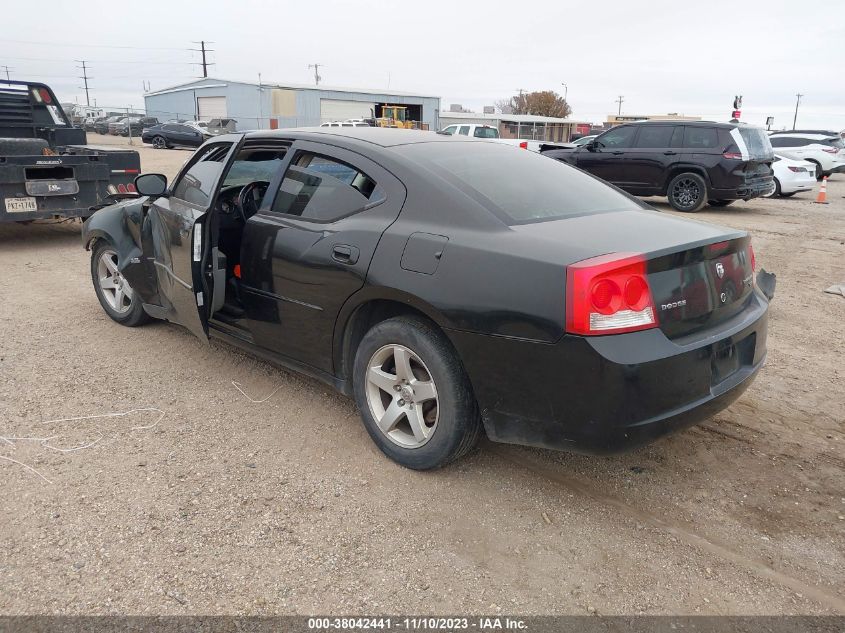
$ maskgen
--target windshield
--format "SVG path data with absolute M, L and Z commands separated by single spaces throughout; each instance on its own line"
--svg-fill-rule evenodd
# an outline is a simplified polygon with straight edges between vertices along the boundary
M 485 138 L 492 139 L 499 138 L 499 133 L 496 128 L 490 127 L 484 126 L 486 127 L 476 127 L 474 133 L 474 137 L 481 138 Z
M 457 187 L 489 209 L 508 224 L 522 224 L 598 213 L 642 208 L 627 196 L 595 178 L 554 159 L 508 145 L 479 142 L 452 143 L 447 142 L 409 144 L 396 148 L 399 152 Z
M 772 160 L 774 153 L 768 136 L 764 128 L 741 126 L 732 131 L 732 135 L 737 131 L 747 147 L 750 159 L 755 159 Z

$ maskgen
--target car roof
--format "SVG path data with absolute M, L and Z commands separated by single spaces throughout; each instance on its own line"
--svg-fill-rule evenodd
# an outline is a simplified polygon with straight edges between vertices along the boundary
M 821 140 L 830 139 L 834 140 L 840 138 L 838 134 L 819 133 L 786 132 L 782 133 L 769 135 L 772 136 L 791 138 L 803 138 L 817 140 Z
M 706 121 L 672 120 L 644 120 L 640 121 L 635 121 L 627 122 L 613 127 L 619 127 L 622 125 L 681 125 L 695 127 L 706 127 L 710 128 L 715 127 L 727 129 L 731 129 L 739 127 L 746 127 L 753 128 L 758 126 L 726 122 Z
M 325 127 L 289 128 L 282 130 L 266 130 L 254 131 L 246 133 L 246 139 L 267 139 L 293 137 L 305 140 L 325 141 L 331 138 L 347 140 L 356 143 L 366 143 L 384 147 L 429 142 L 472 142 L 470 138 L 464 137 L 456 138 L 452 136 L 438 134 L 433 131 L 410 130 L 395 128 L 381 128 L 369 127 Z

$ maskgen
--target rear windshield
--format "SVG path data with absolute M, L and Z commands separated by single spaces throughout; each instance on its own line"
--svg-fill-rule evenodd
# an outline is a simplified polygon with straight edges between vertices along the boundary
M 436 143 L 416 143 L 397 147 L 398 151 L 460 189 L 484 205 L 508 224 L 520 224 L 607 212 L 642 208 L 636 202 L 598 179 L 549 157 L 530 151 L 503 144 L 482 142 L 440 142 Z
M 772 160 L 774 153 L 768 135 L 764 129 L 756 127 L 740 126 L 737 129 L 748 150 L 750 159 L 765 159 Z
M 824 144 L 841 149 L 845 148 L 845 142 L 840 138 L 830 138 L 823 141 Z
M 499 134 L 497 129 L 492 127 L 477 127 L 474 132 L 474 137 L 481 138 L 499 138 Z

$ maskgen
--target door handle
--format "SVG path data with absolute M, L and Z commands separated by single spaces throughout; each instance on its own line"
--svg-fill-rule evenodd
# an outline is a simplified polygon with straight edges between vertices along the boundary
M 664 155 L 676 155 L 676 153 L 677 152 L 669 150 L 671 151 L 666 151 L 665 150 Z
M 343 244 L 337 244 L 333 246 L 332 253 L 332 259 L 338 262 L 351 265 L 357 263 L 360 252 L 358 248 L 354 246 Z

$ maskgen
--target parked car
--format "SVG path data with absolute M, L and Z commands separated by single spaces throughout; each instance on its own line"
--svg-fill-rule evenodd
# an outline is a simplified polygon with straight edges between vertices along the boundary
M 109 318 L 134 327 L 155 316 L 182 325 L 203 340 L 214 337 L 314 377 L 355 398 L 367 431 L 383 452 L 407 468 L 438 468 L 471 450 L 483 431 L 494 441 L 603 453 L 625 449 L 710 417 L 734 401 L 756 376 L 766 357 L 767 301 L 754 282 L 754 258 L 748 233 L 662 214 L 590 175 L 535 153 L 479 139 L 386 128 L 336 128 L 318 130 L 280 130 L 214 137 L 196 151 L 170 185 L 161 174 L 144 174 L 135 180 L 140 197 L 99 210 L 83 227 L 83 244 L 91 250 L 91 272 L 95 293 Z
M 211 135 L 208 129 L 208 121 L 184 121 L 183 124 L 193 128 L 203 134 Z
M 123 121 L 120 125 L 119 130 L 119 134 L 122 136 L 129 136 L 129 125 L 127 125 L 127 120 L 131 125 L 131 132 L 133 136 L 140 136 L 142 132 L 145 128 L 160 124 L 156 117 L 134 117 Z
M 811 191 L 816 183 L 815 164 L 807 161 L 797 161 L 776 154 L 772 166 L 774 171 L 775 189 L 772 196 L 789 197 L 799 192 L 806 191 Z
M 370 124 L 363 121 L 336 121 L 332 122 L 321 123 L 320 127 L 371 127 Z
M 560 148 L 570 148 L 575 147 L 571 144 L 555 142 L 548 142 L 539 140 L 517 139 L 505 139 L 500 137 L 498 129 L 489 125 L 479 124 L 457 124 L 449 126 L 438 132 L 437 134 L 466 136 L 474 138 L 486 139 L 503 144 L 513 145 L 525 149 L 536 152 L 540 152 L 546 150 Z
M 85 119 L 84 126 L 85 131 L 97 131 L 97 127 L 100 123 L 107 125 L 106 121 L 109 117 L 104 117 L 90 118 L 90 117 Z
M 105 135 L 109 133 L 110 126 L 119 122 L 124 117 L 117 115 L 113 115 L 115 116 L 110 116 L 104 119 L 100 119 L 95 122 L 95 128 L 96 132 L 100 134 Z
M 198 147 L 213 135 L 187 123 L 165 123 L 146 128 L 141 133 L 142 142 L 151 144 L 155 149 L 163 149 L 175 147 Z
M 796 160 L 805 160 L 816 164 L 816 176 L 819 181 L 825 176 L 845 171 L 845 141 L 837 134 L 802 132 L 777 132 L 770 135 L 771 146 L 781 155 Z
M 119 135 L 122 127 L 129 117 L 123 116 L 124 117 L 119 117 L 115 120 L 108 123 L 108 135 Z
M 647 196 L 667 196 L 671 206 L 678 211 L 695 212 L 708 203 L 713 206 L 725 206 L 737 199 L 747 200 L 773 193 L 774 185 L 771 166 L 774 156 L 767 134 L 762 128 L 739 124 L 704 122 L 645 121 L 616 126 L 585 145 L 570 150 L 548 150 L 545 155 L 570 163 L 609 182 L 634 195 Z

